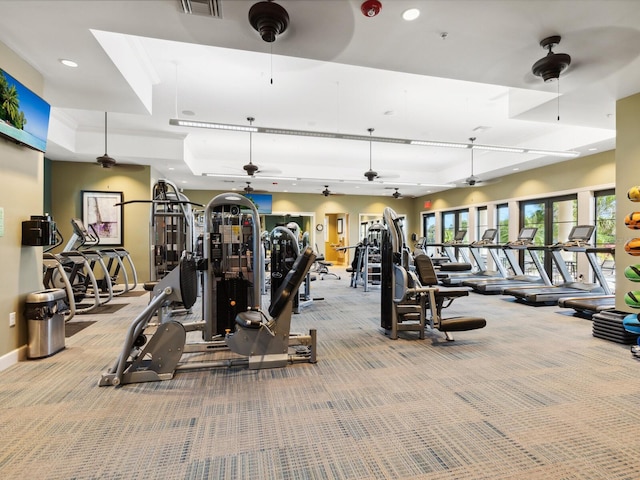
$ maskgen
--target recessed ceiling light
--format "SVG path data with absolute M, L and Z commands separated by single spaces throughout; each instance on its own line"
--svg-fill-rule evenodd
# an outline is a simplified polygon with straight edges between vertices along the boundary
M 173 171 L 174 169 L 174 167 L 169 167 L 168 170 Z
M 402 18 L 407 21 L 412 21 L 416 19 L 420 16 L 420 10 L 416 8 L 412 8 L 405 10 L 402 15 Z
M 587 150 L 589 151 L 597 151 L 597 148 L 596 147 L 592 147 Z
M 515 167 L 514 166 L 513 171 L 518 171 L 519 169 L 519 167 Z
M 183 110 L 181 113 L 186 116 L 195 116 L 195 112 L 194 112 L 190 110 Z
M 78 67 L 78 64 L 75 62 L 71 60 L 67 59 L 60 59 L 59 62 L 66 66 L 74 68 Z

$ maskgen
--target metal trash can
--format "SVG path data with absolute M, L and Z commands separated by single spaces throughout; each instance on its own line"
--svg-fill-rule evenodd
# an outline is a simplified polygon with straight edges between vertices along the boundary
M 39 291 L 28 294 L 26 299 L 25 316 L 28 322 L 28 358 L 32 359 L 50 356 L 65 348 L 65 325 L 63 312 L 66 307 L 66 290 L 56 288 Z

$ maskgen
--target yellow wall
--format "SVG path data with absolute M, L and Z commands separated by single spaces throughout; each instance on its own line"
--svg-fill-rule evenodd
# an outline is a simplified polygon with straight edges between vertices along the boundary
M 43 154 L 1 138 L 0 140 L 0 206 L 4 211 L 4 235 L 0 237 L 0 258 L 2 264 L 0 270 L 0 369 L 13 363 L 19 358 L 24 358 L 26 351 L 24 347 L 27 342 L 27 328 L 23 313 L 25 299 L 28 293 L 42 289 L 41 257 L 42 247 L 22 247 L 21 242 L 21 229 L 22 221 L 29 220 L 30 215 L 43 215 Z M 43 85 L 43 77 L 0 42 L 0 67 L 35 93 L 42 95 Z M 17 321 L 15 327 L 9 327 L 9 312 L 16 312 Z
M 422 207 L 426 200 L 432 200 L 432 211 L 451 209 L 467 205 L 492 203 L 514 198 L 541 198 L 554 193 L 576 190 L 612 184 L 616 181 L 616 159 L 615 152 L 613 150 L 517 173 L 504 177 L 499 181 L 485 186 L 454 189 L 418 198 L 417 211 L 425 210 Z
M 630 187 L 640 185 L 640 114 L 640 93 L 618 101 L 616 110 L 617 136 L 616 161 L 617 167 L 616 186 L 616 199 L 617 203 L 616 226 L 617 237 L 616 248 L 616 301 L 616 306 L 618 310 L 634 313 L 632 309 L 625 304 L 624 299 L 625 293 L 632 290 L 640 290 L 640 285 L 629 281 L 624 276 L 624 269 L 630 265 L 640 264 L 640 257 L 627 254 L 624 250 L 624 244 L 632 238 L 640 238 L 640 230 L 629 230 L 624 223 L 624 216 L 635 211 L 640 211 L 640 203 L 632 203 L 627 197 L 627 192 Z
M 72 236 L 71 218 L 82 218 L 81 190 L 110 191 L 123 192 L 123 200 L 147 200 L 151 199 L 150 176 L 150 168 L 124 166 L 105 170 L 96 164 L 52 161 L 52 213 L 66 242 Z M 126 204 L 123 211 L 124 229 L 124 246 L 131 254 L 138 273 L 139 282 L 144 282 L 150 279 L 149 261 L 150 253 L 150 204 Z

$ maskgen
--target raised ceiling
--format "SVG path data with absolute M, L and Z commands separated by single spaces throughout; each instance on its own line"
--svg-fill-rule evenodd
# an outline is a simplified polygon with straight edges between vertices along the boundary
M 476 143 L 556 151 L 577 151 L 581 156 L 615 148 L 615 101 L 640 91 L 640 1 L 502 0 L 384 0 L 381 14 L 369 19 L 360 12 L 360 0 L 279 0 L 290 16 L 289 28 L 272 43 L 265 43 L 247 21 L 248 11 L 257 0 L 218 0 L 220 17 L 184 13 L 179 0 L 103 1 L 98 0 L 42 1 L 4 0 L 0 20 L 0 40 L 44 75 L 44 97 L 53 107 L 46 157 L 52 159 L 95 163 L 104 150 L 104 112 L 109 111 L 109 154 L 121 164 L 151 165 L 163 176 L 188 189 L 239 190 L 249 180 L 259 190 L 321 193 L 328 184 L 331 191 L 348 194 L 391 195 L 398 186 L 404 195 L 420 195 L 457 186 L 470 174 L 470 150 L 464 149 L 260 133 L 252 135 L 251 161 L 261 169 L 252 179 L 241 168 L 250 161 L 249 133 L 182 127 L 170 125 L 170 118 L 244 125 L 250 115 L 260 127 L 367 136 L 370 127 L 378 137 L 465 143 L 475 136 Z M 474 174 L 482 179 L 494 179 L 515 172 L 566 160 L 556 155 L 474 151 Z M 545 83 L 531 73 L 531 65 L 546 54 L 539 41 L 557 33 L 563 38 L 554 51 L 571 54 L 572 63 L 559 82 Z M 403 10 L 417 6 L 422 14 L 411 23 L 400 18 Z M 363 176 L 371 164 L 380 177 L 371 183 Z M 58 60 L 72 59 L 80 66 L 68 69 Z

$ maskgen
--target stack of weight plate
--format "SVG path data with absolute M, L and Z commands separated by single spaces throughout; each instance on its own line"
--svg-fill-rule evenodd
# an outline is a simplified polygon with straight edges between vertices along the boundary
M 624 344 L 636 344 L 638 335 L 625 331 L 623 324 L 623 320 L 628 313 L 614 310 L 608 310 L 592 315 L 593 329 L 592 333 L 594 337 L 600 338 L 611 341 Z

